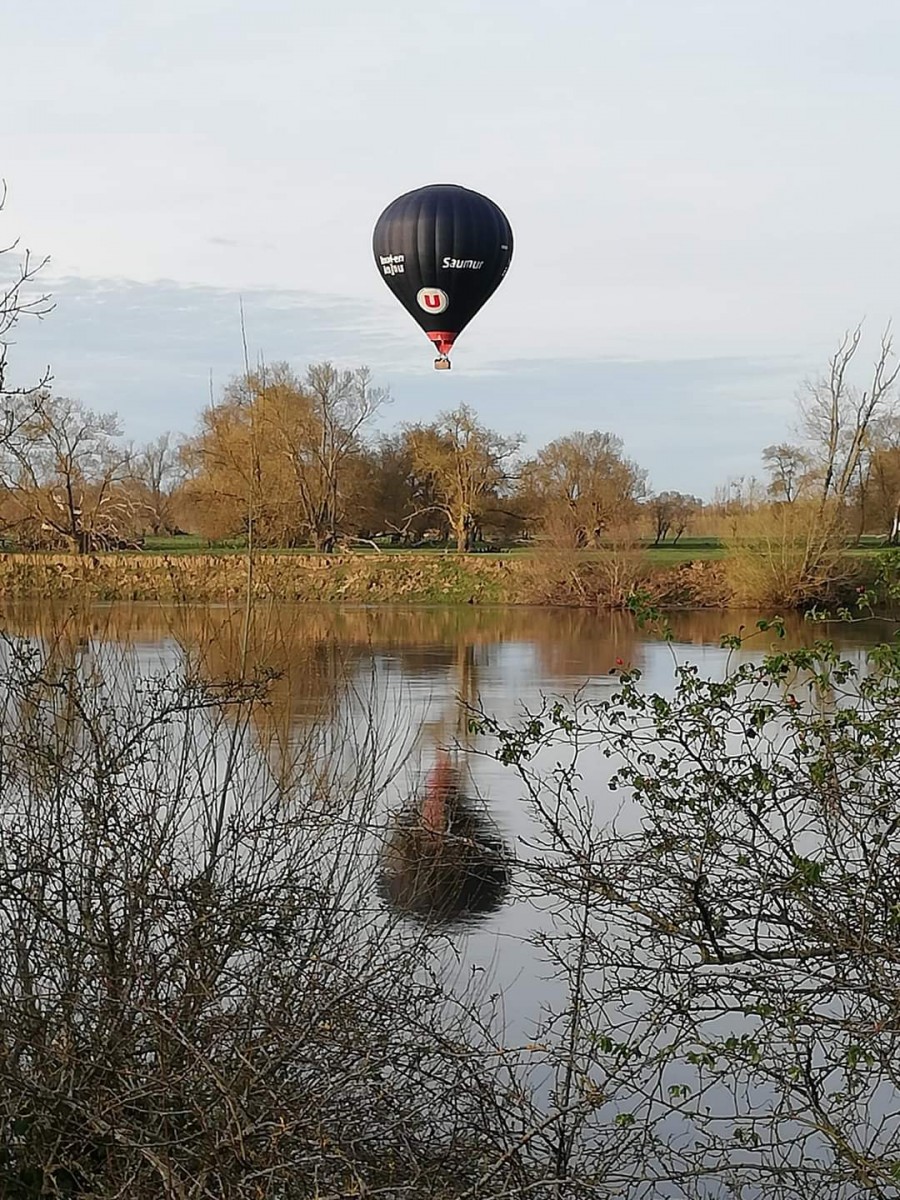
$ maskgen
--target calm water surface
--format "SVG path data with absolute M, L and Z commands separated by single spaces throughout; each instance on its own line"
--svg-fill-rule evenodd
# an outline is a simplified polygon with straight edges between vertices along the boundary
M 246 644 L 248 666 L 277 672 L 269 705 L 256 728 L 260 746 L 286 754 L 316 729 L 343 731 L 340 754 L 370 754 L 363 728 L 374 714 L 382 744 L 391 744 L 403 765 L 385 795 L 381 825 L 373 834 L 398 873 L 415 857 L 429 859 L 429 837 L 409 829 L 430 819 L 426 796 L 438 794 L 447 770 L 463 772 L 466 797 L 454 810 L 455 828 L 496 856 L 472 883 L 470 861 L 385 884 L 385 872 L 371 869 L 372 901 L 391 904 L 407 920 L 431 903 L 442 918 L 433 922 L 434 937 L 448 941 L 450 969 L 466 984 L 476 981 L 483 994 L 500 996 L 509 1031 L 526 1038 L 540 1008 L 554 1004 L 559 985 L 527 939 L 552 918 L 517 887 L 515 860 L 527 858 L 536 833 L 515 775 L 489 758 L 489 748 L 468 732 L 467 706 L 476 705 L 510 723 L 526 708 L 538 706 L 544 696 L 604 696 L 616 688 L 616 663 L 641 670 L 646 688 L 666 693 L 672 690 L 675 662 L 697 663 L 706 676 L 722 676 L 729 658 L 719 639 L 745 625 L 751 631 L 759 614 L 704 612 L 672 615 L 675 640 L 669 644 L 641 630 L 626 615 L 565 610 L 274 606 L 257 608 Z M 6 631 L 99 661 L 113 647 L 143 673 L 183 669 L 189 663 L 211 680 L 240 677 L 245 646 L 240 608 L 115 605 L 79 611 L 28 604 L 4 606 Z M 808 644 L 824 635 L 835 641 L 847 658 L 863 661 L 867 647 L 887 634 L 885 625 L 811 627 L 798 618 L 788 621 L 787 645 Z M 619 801 L 604 786 L 609 764 L 598 754 L 585 760 L 583 786 L 600 820 L 615 815 Z M 774 634 L 755 637 L 731 662 L 759 657 L 775 645 Z M 440 762 L 445 773 L 428 793 L 423 780 Z M 360 731 L 357 738 L 345 736 L 352 725 Z

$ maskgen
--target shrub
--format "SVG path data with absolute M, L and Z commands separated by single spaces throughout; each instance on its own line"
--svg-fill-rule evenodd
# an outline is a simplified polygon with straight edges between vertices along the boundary
M 764 504 L 735 516 L 730 535 L 725 538 L 727 575 L 738 602 L 750 605 L 800 608 L 816 602 L 830 599 L 857 574 L 857 568 L 846 552 L 846 541 L 840 511 L 834 506 L 798 500 L 792 503 Z
M 735 656 L 725 679 L 705 679 L 693 666 L 678 666 L 673 695 L 647 694 L 636 672 L 624 675 L 617 694 L 598 702 L 548 702 L 509 727 L 482 716 L 473 723 L 494 741 L 493 755 L 515 772 L 539 831 L 529 873 L 534 891 L 555 919 L 538 943 L 568 987 L 535 1035 L 554 1079 L 556 1165 L 574 1195 L 691 1196 L 791 1198 L 897 1196 L 900 1174 L 900 881 L 897 870 L 897 832 L 900 827 L 900 640 L 874 648 L 864 663 L 843 662 L 828 643 L 757 656 L 737 637 L 729 640 Z M 605 817 L 585 784 L 608 758 L 607 787 L 622 798 L 620 810 Z M 779 633 L 779 623 L 760 622 L 759 635 Z

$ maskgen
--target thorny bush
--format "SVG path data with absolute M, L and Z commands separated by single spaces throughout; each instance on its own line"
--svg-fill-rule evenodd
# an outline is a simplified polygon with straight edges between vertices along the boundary
M 476 714 L 472 727 L 495 738 L 492 753 L 517 773 L 538 832 L 528 869 L 532 890 L 555 919 L 535 941 L 567 984 L 567 1000 L 547 1015 L 537 1037 L 556 1080 L 551 1102 L 559 1112 L 546 1146 L 569 1196 L 845 1199 L 900 1196 L 900 640 L 877 646 L 862 663 L 843 661 L 827 641 L 802 650 L 749 654 L 748 637 L 724 639 L 733 654 L 720 678 L 707 678 L 693 665 L 677 665 L 671 694 L 651 694 L 636 671 L 624 671 L 615 694 L 599 701 L 547 702 L 509 728 Z M 617 812 L 589 792 L 605 761 L 605 790 L 621 798 Z M 754 636 L 783 633 L 778 621 L 761 621 Z

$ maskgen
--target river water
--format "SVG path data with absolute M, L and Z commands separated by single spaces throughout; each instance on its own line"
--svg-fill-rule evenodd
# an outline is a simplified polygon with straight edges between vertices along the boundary
M 134 669 L 122 678 L 188 669 L 214 682 L 265 670 L 271 674 L 270 700 L 253 729 L 259 748 L 271 758 L 287 758 L 300 745 L 352 759 L 376 754 L 392 762 L 375 837 L 382 851 L 369 860 L 373 897 L 412 924 L 427 918 L 434 937 L 447 940 L 458 979 L 502 1000 L 503 1020 L 512 1035 L 527 1038 L 541 1011 L 554 1004 L 559 982 L 529 940 L 550 917 L 517 886 L 516 861 L 527 859 L 537 835 L 517 776 L 490 756 L 491 747 L 469 729 L 473 708 L 510 723 L 549 696 L 598 698 L 616 689 L 618 669 L 639 669 L 648 690 L 671 692 L 676 662 L 697 664 L 705 676 L 721 676 L 729 663 L 758 657 L 776 645 L 775 634 L 756 635 L 738 652 L 721 648 L 722 635 L 753 630 L 760 613 L 685 612 L 670 616 L 671 640 L 641 629 L 627 615 L 567 610 L 531 609 L 257 606 L 248 629 L 241 607 L 121 604 L 76 609 L 34 604 L 6 605 L 2 620 L 8 633 L 36 640 L 84 660 L 113 650 Z M 809 643 L 827 635 L 849 659 L 862 661 L 868 646 L 886 634 L 883 624 L 813 626 L 792 616 L 782 647 Z M 609 765 L 596 753 L 581 761 L 582 786 L 600 822 L 616 815 L 619 801 L 604 787 Z M 435 851 L 433 825 L 452 818 L 461 845 L 477 843 L 481 857 L 475 863 L 466 852 L 452 863 Z M 463 793 L 447 817 L 447 796 Z
M 354 888 L 341 913 L 361 913 L 378 935 L 430 942 L 427 970 L 437 969 L 451 999 L 482 1018 L 491 1054 L 522 1053 L 538 1104 L 559 1103 L 560 1074 L 539 1043 L 556 1035 L 557 1015 L 571 1011 L 566 970 L 553 955 L 575 910 L 557 905 L 532 868 L 545 836 L 522 777 L 495 757 L 496 743 L 471 724 L 479 710 L 509 727 L 549 700 L 600 699 L 616 692 L 620 670 L 640 671 L 642 689 L 671 695 L 679 665 L 694 665 L 705 678 L 721 678 L 730 668 L 773 651 L 829 639 L 847 659 L 863 667 L 869 647 L 891 635 L 894 627 L 879 622 L 818 626 L 790 616 L 784 640 L 755 628 L 761 613 L 731 611 L 671 614 L 669 637 L 639 627 L 628 615 L 552 609 L 352 607 L 258 604 L 249 615 L 239 606 L 6 604 L 0 612 L 0 657 L 11 654 L 10 638 L 36 644 L 60 669 L 110 682 L 133 721 L 146 709 L 142 690 L 149 675 L 198 681 L 205 686 L 265 678 L 266 701 L 247 710 L 246 724 L 227 711 L 197 758 L 216 795 L 219 788 L 259 814 L 262 794 L 313 812 L 308 840 L 314 863 L 338 846 Z M 620 830 L 641 818 L 634 806 L 607 786 L 612 764 L 595 744 L 579 756 L 576 791 L 591 828 L 614 820 Z M 707 1090 L 702 1099 L 724 1120 L 778 1104 L 778 1087 L 747 1100 Z M 567 753 L 566 745 L 542 749 L 528 766 L 549 773 Z M 895 1136 L 886 1116 L 896 1094 L 870 1097 L 887 1143 Z M 666 1085 L 694 1085 L 695 1067 L 680 1063 L 665 1072 Z M 603 1009 L 603 1019 L 632 1021 L 625 993 Z M 237 745 L 247 769 L 232 783 L 222 765 Z M 149 797 L 175 765 L 154 760 L 149 766 Z M 819 1164 L 831 1151 L 812 1141 L 801 1154 Z M 752 635 L 738 650 L 722 648 L 722 638 L 742 632 Z M 740 1014 L 719 1035 L 743 1033 L 748 1024 Z M 726 1195 L 712 1177 L 703 1197 Z M 678 1186 L 652 1194 L 687 1196 Z M 762 1197 L 766 1191 L 751 1187 L 740 1195 Z M 630 1102 L 626 1085 L 615 1104 Z M 58 705 L 57 719 L 71 719 Z

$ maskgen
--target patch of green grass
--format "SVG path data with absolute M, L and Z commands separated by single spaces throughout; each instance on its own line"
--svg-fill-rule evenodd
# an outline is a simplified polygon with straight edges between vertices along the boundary
M 238 538 L 212 542 L 197 535 L 186 534 L 177 536 L 146 535 L 143 545 L 143 553 L 172 555 L 183 554 L 222 554 L 246 552 L 246 539 Z M 455 545 L 438 544 L 418 547 L 385 543 L 376 547 L 366 542 L 353 542 L 347 547 L 339 546 L 333 554 L 340 555 L 350 549 L 354 554 L 375 556 L 381 554 L 443 556 L 456 554 Z M 282 555 L 310 555 L 320 553 L 311 544 L 288 548 L 270 547 L 262 548 L 261 552 Z M 533 549 L 528 546 L 503 547 L 500 551 L 477 550 L 476 556 L 494 557 L 498 555 L 529 554 Z
M 670 540 L 661 542 L 658 546 L 654 544 L 652 539 L 645 539 L 644 544 L 650 549 L 672 551 L 688 551 L 693 552 L 707 550 L 722 550 L 722 543 L 719 538 L 711 536 L 683 536 L 676 542 Z
M 864 537 L 859 544 L 849 548 L 848 553 L 855 556 L 860 556 L 873 558 L 892 550 L 896 549 L 885 542 L 883 538 Z
M 245 549 L 245 539 L 230 539 L 219 542 L 212 542 L 197 535 L 188 534 L 179 536 L 156 535 L 147 535 L 144 539 L 143 552 L 158 554 L 181 554 L 232 553 Z
M 716 544 L 694 547 L 679 541 L 677 545 L 648 546 L 645 553 L 648 562 L 655 566 L 675 566 L 681 563 L 695 561 L 712 561 L 725 559 L 727 551 L 720 545 Z
M 728 553 L 718 538 L 698 537 L 681 537 L 677 543 L 664 542 L 657 546 L 649 538 L 642 542 L 649 563 L 658 567 L 674 566 L 691 561 L 714 561 L 724 559 Z M 212 542 L 197 535 L 187 534 L 176 536 L 146 536 L 142 552 L 150 554 L 228 555 L 246 552 L 246 539 L 238 538 Z M 381 544 L 378 548 L 366 542 L 353 542 L 350 548 L 354 554 L 368 556 L 388 555 L 417 556 L 456 556 L 455 546 L 440 544 L 416 547 L 404 545 Z M 520 557 L 540 553 L 548 548 L 539 543 L 534 545 L 513 545 L 496 551 L 480 549 L 472 556 L 490 558 L 515 556 Z M 867 535 L 859 544 L 847 549 L 852 556 L 875 556 L 886 548 L 883 538 Z M 312 545 L 289 548 L 265 548 L 262 553 L 284 555 L 310 555 L 318 553 Z M 579 557 L 590 558 L 603 552 L 593 550 L 579 551 Z M 343 548 L 338 548 L 337 555 L 345 552 Z

